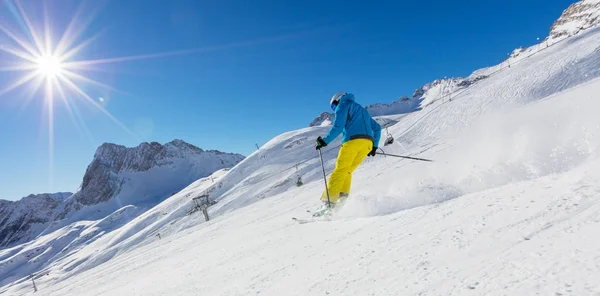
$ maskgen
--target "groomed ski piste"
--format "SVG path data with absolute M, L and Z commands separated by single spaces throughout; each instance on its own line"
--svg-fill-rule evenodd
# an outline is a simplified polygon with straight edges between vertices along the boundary
M 423 111 L 377 118 L 397 140 L 391 146 L 381 146 L 385 152 L 434 159 L 430 163 L 379 156 L 368 158 L 354 175 L 351 197 L 333 220 L 299 225 L 291 217 L 310 218 L 306 210 L 316 209 L 324 186 L 318 154 L 313 147 L 317 136 L 326 134 L 328 126 L 305 128 L 277 136 L 232 169 L 217 172 L 212 178 L 201 179 L 128 223 L 112 227 L 120 212 L 81 231 L 77 224 L 62 228 L 23 245 L 0 251 L 0 271 L 5 278 L 0 289 L 0 295 L 34 295 L 28 262 L 43 260 L 36 279 L 37 295 L 480 295 L 600 295 L 600 122 L 600 29 L 592 29 L 546 48 L 536 45 L 526 51 L 532 55 L 513 61 L 511 67 L 497 66 L 477 71 L 477 75 L 490 75 L 450 97 L 431 100 Z M 209 209 L 210 221 L 205 222 L 202 213 L 189 213 L 192 198 L 208 192 L 218 202 Z M 340 139 L 323 149 L 327 174 L 333 171 Z M 78 244 L 86 234 L 95 237 Z M 298 176 L 305 184 L 296 187 Z

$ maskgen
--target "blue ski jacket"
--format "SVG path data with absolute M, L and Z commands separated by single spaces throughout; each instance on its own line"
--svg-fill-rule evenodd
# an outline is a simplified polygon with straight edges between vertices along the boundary
M 332 142 L 338 136 L 343 132 L 342 143 L 355 139 L 361 138 L 373 141 L 373 146 L 378 147 L 381 135 L 381 127 L 370 115 L 366 109 L 359 104 L 355 102 L 355 98 L 353 94 L 348 93 L 340 98 L 340 102 L 335 109 L 335 116 L 333 125 L 323 140 L 328 144 Z

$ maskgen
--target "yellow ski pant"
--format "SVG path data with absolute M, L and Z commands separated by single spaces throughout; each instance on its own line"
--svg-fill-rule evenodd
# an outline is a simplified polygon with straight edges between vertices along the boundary
M 328 181 L 329 196 L 331 203 L 337 203 L 341 193 L 349 194 L 352 180 L 352 174 L 367 156 L 372 149 L 373 145 L 372 141 L 368 139 L 354 139 L 342 144 L 336 163 L 335 168 Z M 327 193 L 325 190 L 320 199 L 325 202 L 327 201 Z

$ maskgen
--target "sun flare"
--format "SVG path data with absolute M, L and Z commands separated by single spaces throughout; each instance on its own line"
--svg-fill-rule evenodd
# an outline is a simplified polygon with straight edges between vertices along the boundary
M 59 58 L 53 55 L 45 55 L 41 57 L 36 61 L 39 73 L 47 78 L 54 78 L 63 71 L 63 66 Z
M 25 90 L 24 95 L 12 95 L 26 104 L 35 99 L 42 104 L 47 121 L 43 125 L 47 127 L 49 162 L 49 180 L 51 185 L 53 179 L 55 108 L 57 104 L 61 103 L 70 116 L 77 129 L 91 140 L 91 134 L 79 110 L 81 104 L 90 105 L 105 115 L 138 141 L 138 137 L 108 111 L 104 107 L 103 101 L 99 103 L 92 97 L 109 92 L 119 91 L 112 87 L 92 79 L 88 73 L 93 70 L 90 66 L 108 63 L 112 63 L 114 59 L 79 60 L 81 53 L 97 36 L 86 37 L 84 33 L 90 21 L 82 21 L 83 4 L 81 5 L 61 35 L 57 36 L 51 31 L 52 24 L 46 4 L 33 7 L 31 9 L 42 9 L 42 13 L 32 13 L 37 16 L 34 20 L 26 13 L 22 3 L 18 1 L 7 0 L 0 3 L 0 8 L 4 9 L 3 5 L 13 13 L 15 23 L 24 25 L 25 31 L 10 30 L 15 27 L 9 23 L 7 18 L 0 19 L 0 72 L 8 72 L 14 74 L 3 76 L 9 78 L 1 81 L 12 81 L 0 87 L 0 99 L 7 94 L 20 89 Z M 122 58 L 118 60 L 128 60 L 128 58 Z
M 53 25 L 46 2 L 42 1 L 31 7 L 34 11 L 35 19 L 30 17 L 19 0 L 0 0 L 0 8 L 11 12 L 14 17 L 14 23 L 10 23 L 8 18 L 0 18 L 0 74 L 7 72 L 11 74 L 0 77 L 0 83 L 9 82 L 0 86 L 0 103 L 5 95 L 20 89 L 25 90 L 24 95 L 12 95 L 26 104 L 35 99 L 42 103 L 47 120 L 44 124 L 47 128 L 49 160 L 49 178 L 51 184 L 53 177 L 54 129 L 55 104 L 62 104 L 78 130 L 94 143 L 92 136 L 79 110 L 81 104 L 87 105 L 105 115 L 115 124 L 130 135 L 138 142 L 143 141 L 105 108 L 107 101 L 105 96 L 115 92 L 128 94 L 111 86 L 93 79 L 91 73 L 103 72 L 100 65 L 196 53 L 208 50 L 215 50 L 235 46 L 244 46 L 251 43 L 246 42 L 222 46 L 107 58 L 82 59 L 83 50 L 96 40 L 100 34 L 85 34 L 93 17 L 83 15 L 85 1 L 81 2 L 78 9 L 60 35 L 55 35 L 52 29 Z M 25 30 L 19 31 L 14 30 L 16 24 Z

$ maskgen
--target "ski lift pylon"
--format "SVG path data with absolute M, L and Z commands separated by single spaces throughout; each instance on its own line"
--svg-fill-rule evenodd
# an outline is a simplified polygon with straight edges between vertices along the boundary
M 387 146 L 393 143 L 394 142 L 394 138 L 393 137 L 389 132 L 387 127 L 386 130 L 387 136 L 384 146 Z

